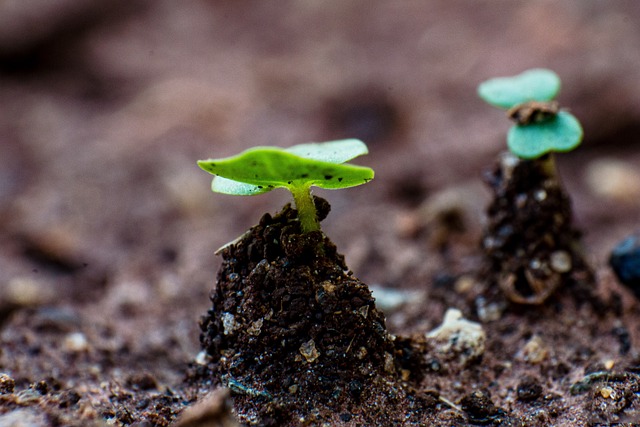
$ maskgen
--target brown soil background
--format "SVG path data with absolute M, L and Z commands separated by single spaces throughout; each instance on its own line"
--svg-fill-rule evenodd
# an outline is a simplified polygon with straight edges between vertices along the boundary
M 614 291 L 622 296 L 621 316 L 598 317 L 587 311 L 533 309 L 512 313 L 485 325 L 489 340 L 483 363 L 459 375 L 426 377 L 424 384 L 455 402 L 474 388 L 487 388 L 495 404 L 533 425 L 596 425 L 598 413 L 611 423 L 614 403 L 595 393 L 570 397 L 567 389 L 594 366 L 634 364 L 640 338 L 640 309 L 628 292 L 617 285 L 605 263 L 613 244 L 640 226 L 640 4 L 634 0 L 605 2 L 588 0 L 517 2 L 504 0 L 375 2 L 365 0 L 279 2 L 134 0 L 99 3 L 89 0 L 27 0 L 0 3 L 0 371 L 15 381 L 13 393 L 0 393 L 0 427 L 22 418 L 24 425 L 165 425 L 204 391 L 183 385 L 184 373 L 199 351 L 197 322 L 210 306 L 208 299 L 220 261 L 213 251 L 289 201 L 284 191 L 247 199 L 209 193 L 210 177 L 195 166 L 196 159 L 227 156 L 254 145 L 287 145 L 356 136 L 369 144 L 371 155 L 358 161 L 376 169 L 376 180 L 365 186 L 338 192 L 318 191 L 333 207 L 323 226 L 357 276 L 366 284 L 422 291 L 420 302 L 386 314 L 392 333 L 423 333 L 438 325 L 447 306 L 456 305 L 474 319 L 462 285 L 442 288 L 443 277 L 468 272 L 476 265 L 483 214 L 489 195 L 479 177 L 503 148 L 508 123 L 501 112 L 484 104 L 475 94 L 476 84 L 489 77 L 514 74 L 531 67 L 553 68 L 564 80 L 559 100 L 583 122 L 586 137 L 582 148 L 559 158 L 559 168 L 572 198 L 577 225 L 585 232 L 584 244 L 605 296 Z M 443 234 L 422 208 L 438 206 L 443 191 L 450 191 L 465 213 L 466 232 L 452 236 L 448 257 L 435 248 Z M 557 395 L 558 417 L 534 415 L 548 404 L 527 405 L 514 398 L 523 371 L 534 376 L 548 395 Z M 550 349 L 549 361 L 568 367 L 555 374 L 517 358 L 528 339 L 536 334 Z M 637 397 L 632 392 L 622 422 L 639 422 Z M 627 328 L 632 349 L 623 356 L 613 328 Z

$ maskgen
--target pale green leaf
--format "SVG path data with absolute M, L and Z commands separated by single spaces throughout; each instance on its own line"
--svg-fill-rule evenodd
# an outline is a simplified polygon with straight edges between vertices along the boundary
M 578 120 L 572 115 L 565 111 L 560 111 L 556 116 L 546 121 L 524 125 L 516 125 L 511 128 L 507 137 L 507 141 L 510 151 L 519 157 L 525 159 L 534 159 L 551 152 L 565 152 L 570 151 L 577 147 L 581 142 L 583 137 L 583 130 Z
M 309 143 L 296 145 L 283 150 L 304 158 L 328 162 L 338 164 L 346 162 L 356 157 L 363 155 L 368 154 L 367 146 L 361 141 L 357 139 L 346 139 L 319 143 Z
M 478 95 L 488 103 L 500 108 L 508 109 L 520 104 L 530 101 L 539 101 L 543 102 L 553 100 L 559 92 L 561 83 L 559 76 L 551 70 L 545 69 L 532 69 L 512 77 L 501 77 L 488 80 L 480 84 L 478 88 Z

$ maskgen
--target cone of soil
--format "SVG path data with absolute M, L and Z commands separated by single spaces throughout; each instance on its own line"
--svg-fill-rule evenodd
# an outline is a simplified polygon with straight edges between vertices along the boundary
M 320 231 L 301 234 L 296 212 L 288 205 L 274 217 L 267 214 L 238 241 L 222 249 L 223 261 L 212 298 L 213 306 L 201 322 L 201 343 L 208 356 L 207 368 L 211 379 L 230 388 L 235 398 L 235 410 L 243 420 L 264 425 L 286 425 L 291 422 L 310 421 L 336 422 L 350 419 L 368 421 L 377 426 L 376 416 L 386 420 L 392 419 L 394 414 L 380 414 L 381 408 L 403 404 L 405 413 L 418 403 L 405 403 L 407 391 L 397 384 L 393 337 L 387 333 L 383 314 L 377 310 L 369 289 L 348 271 L 343 258 L 337 251 L 335 245 Z M 325 200 L 315 198 L 321 220 L 328 214 L 329 206 Z
M 487 258 L 486 276 L 489 284 L 498 284 L 510 301 L 523 304 L 541 304 L 559 288 L 577 286 L 590 293 L 594 283 L 594 275 L 581 254 L 580 233 L 574 226 L 570 198 L 563 188 L 556 174 L 553 158 L 548 155 L 536 160 L 522 160 L 510 153 L 503 153 L 494 168 L 484 177 L 493 192 L 493 200 L 488 209 L 488 224 L 481 244 Z

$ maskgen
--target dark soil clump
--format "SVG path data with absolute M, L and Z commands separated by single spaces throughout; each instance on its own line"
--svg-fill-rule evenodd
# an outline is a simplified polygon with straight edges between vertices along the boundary
M 238 241 L 222 249 L 223 262 L 212 298 L 213 306 L 201 322 L 201 343 L 208 356 L 206 367 L 200 370 L 201 378 L 228 386 L 235 396 L 235 408 L 239 416 L 247 422 L 268 425 L 284 425 L 289 422 L 314 421 L 330 422 L 336 417 L 376 425 L 383 420 L 394 426 L 394 414 L 388 410 L 401 404 L 402 420 L 398 414 L 397 425 L 409 425 L 411 408 L 425 410 L 426 400 L 415 397 L 398 381 L 394 339 L 386 330 L 384 316 L 375 306 L 370 290 L 348 270 L 342 255 L 338 254 L 335 246 L 321 231 L 301 234 L 295 210 L 288 205 L 276 216 L 264 215 L 259 223 Z M 330 206 L 323 200 L 315 198 L 321 219 L 327 215 Z
M 486 180 L 494 194 L 493 200 L 488 209 L 488 225 L 482 243 L 487 259 L 487 268 L 485 274 L 490 284 L 498 284 L 510 301 L 522 304 L 540 304 L 561 287 L 577 287 L 580 291 L 576 295 L 590 295 L 595 285 L 593 273 L 582 256 L 580 244 L 580 233 L 574 226 L 570 199 L 556 176 L 553 161 L 547 156 L 534 160 L 521 160 L 506 152 L 500 158 L 493 170 L 486 175 Z

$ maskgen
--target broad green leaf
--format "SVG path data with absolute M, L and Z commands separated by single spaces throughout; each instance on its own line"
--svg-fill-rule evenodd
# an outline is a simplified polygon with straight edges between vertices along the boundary
M 199 161 L 198 165 L 204 170 L 217 176 L 211 186 L 214 191 L 228 194 L 247 195 L 264 193 L 278 187 L 297 188 L 315 186 L 330 189 L 346 188 L 363 184 L 372 179 L 374 174 L 372 169 L 355 165 L 341 164 L 301 157 L 286 150 L 274 147 L 256 147 L 232 157 Z M 330 150 L 326 157 L 336 161 L 346 158 L 352 158 L 362 153 L 362 149 L 352 150 L 345 155 L 339 156 L 335 151 L 336 145 L 329 145 Z M 305 154 L 318 157 L 322 155 L 322 150 L 306 148 Z
M 488 103 L 500 108 L 507 109 L 529 101 L 549 101 L 555 98 L 560 89 L 561 82 L 559 76 L 551 70 L 543 69 L 532 69 L 512 77 L 501 77 L 488 80 L 480 84 L 478 88 L 478 95 Z
M 573 150 L 581 143 L 583 135 L 583 130 L 578 120 L 572 115 L 565 111 L 560 111 L 555 117 L 543 122 L 524 125 L 516 125 L 511 128 L 507 137 L 508 148 L 517 156 L 524 159 L 534 159 L 550 152 L 565 152 Z
M 282 150 L 304 158 L 322 161 L 339 164 L 368 153 L 367 145 L 357 139 L 346 139 L 319 143 L 309 143 L 296 145 Z M 272 190 L 275 187 L 253 185 L 244 182 L 240 182 L 220 176 L 216 176 L 212 182 L 212 191 L 224 194 L 239 195 L 256 195 L 265 193 Z

